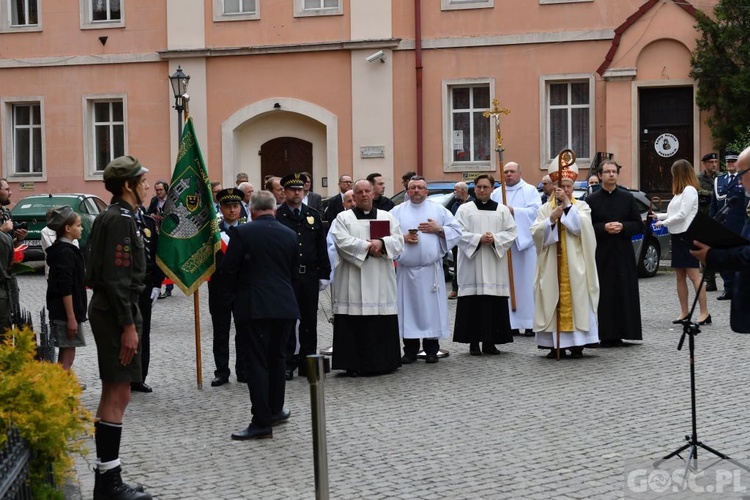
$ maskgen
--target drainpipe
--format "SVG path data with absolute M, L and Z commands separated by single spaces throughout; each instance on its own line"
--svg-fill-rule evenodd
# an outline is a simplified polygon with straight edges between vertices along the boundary
M 415 0 L 415 56 L 416 78 L 416 113 L 417 125 L 416 129 L 417 137 L 417 167 L 416 169 L 417 175 L 423 176 L 423 103 L 422 80 L 422 51 L 421 28 L 421 0 Z

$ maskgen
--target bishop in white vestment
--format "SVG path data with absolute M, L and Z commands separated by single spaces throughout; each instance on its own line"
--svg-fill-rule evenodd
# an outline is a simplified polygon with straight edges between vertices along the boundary
M 548 358 L 556 357 L 557 340 L 559 331 L 559 349 L 570 349 L 572 357 L 581 358 L 585 345 L 599 343 L 596 311 L 599 299 L 599 287 L 595 256 L 596 240 L 591 219 L 591 212 L 588 204 L 573 197 L 573 184 L 577 174 L 577 167 L 574 163 L 560 168 L 560 173 L 551 169 L 550 175 L 555 182 L 559 181 L 559 185 L 548 202 L 541 207 L 531 231 L 538 254 L 535 282 L 535 307 L 534 326 L 538 347 L 551 349 Z M 558 280 L 558 263 L 560 268 Z
M 521 179 L 521 166 L 514 162 L 507 162 L 504 167 L 506 199 L 502 200 L 502 187 L 495 189 L 492 194 L 491 199 L 508 207 L 518 228 L 518 237 L 511 246 L 513 277 L 516 311 L 510 310 L 510 318 L 511 328 L 514 334 L 519 334 L 525 330 L 526 336 L 533 336 L 534 300 L 534 277 L 536 270 L 536 260 L 537 256 L 530 229 L 531 225 L 535 222 L 538 211 L 542 204 L 540 195 L 536 188 Z
M 393 259 L 403 251 L 403 237 L 398 221 L 389 213 L 372 207 L 372 184 L 367 180 L 355 182 L 354 193 L 356 208 L 339 213 L 331 230 L 339 259 L 335 270 L 334 327 L 332 369 L 346 370 L 349 374 L 390 372 L 401 366 L 396 297 L 396 279 Z M 371 238 L 371 220 L 388 221 L 390 228 L 390 236 Z
M 399 331 L 404 343 L 404 355 L 401 362 L 407 364 L 416 362 L 421 338 L 428 364 L 438 362 L 439 340 L 450 336 L 445 279 L 442 264 L 443 256 L 455 246 L 461 236 L 461 227 L 449 210 L 437 203 L 426 201 L 428 193 L 426 181 L 420 177 L 413 177 L 409 182 L 409 200 L 395 207 L 390 213 L 398 220 L 404 234 L 404 252 L 397 257 L 397 290 Z
M 470 343 L 470 355 L 499 354 L 495 345 L 513 341 L 509 321 L 508 298 L 510 292 L 507 251 L 517 236 L 517 228 L 508 208 L 489 199 L 495 179 L 485 173 L 475 179 L 475 201 L 462 204 L 457 211 L 456 218 L 462 227 L 462 235 L 458 244 L 459 248 L 457 265 L 458 281 L 458 297 L 453 342 Z

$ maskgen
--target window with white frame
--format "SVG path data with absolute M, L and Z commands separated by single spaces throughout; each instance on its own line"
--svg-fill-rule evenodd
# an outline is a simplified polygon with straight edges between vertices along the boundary
M 259 0 L 214 0 L 214 21 L 228 21 L 251 20 L 255 20 L 260 18 L 259 13 Z
M 547 161 L 557 156 L 560 151 L 567 148 L 572 149 L 581 160 L 589 160 L 591 156 L 593 109 L 591 102 L 592 82 L 588 79 L 562 81 L 556 80 L 546 80 L 545 95 L 546 129 L 544 133 L 546 138 L 545 157 Z
M 441 0 L 441 10 L 460 10 L 469 9 L 490 8 L 494 7 L 494 0 Z
M 294 17 L 314 16 L 337 15 L 343 14 L 342 0 L 294 0 L 295 10 Z
M 0 31 L 8 32 L 19 31 L 39 31 L 41 28 L 39 6 L 39 0 L 0 0 Z
M 43 162 L 42 119 L 41 106 L 39 102 L 30 103 L 15 103 L 10 105 L 12 144 L 12 176 L 34 176 L 43 174 Z
M 81 18 L 81 28 L 103 28 L 120 27 L 124 26 L 124 21 L 123 8 L 124 0 L 80 0 Z
M 452 160 L 453 165 L 467 163 L 490 162 L 492 137 L 491 139 L 490 120 L 484 117 L 483 113 L 490 108 L 490 84 L 464 86 L 458 85 L 449 87 L 450 119 Z
M 100 98 L 96 99 L 87 99 L 86 104 L 86 115 L 87 125 L 85 146 L 87 154 L 88 172 L 92 175 L 101 174 L 108 163 L 115 158 L 124 155 L 126 151 L 126 139 L 124 107 L 124 99 L 115 99 Z

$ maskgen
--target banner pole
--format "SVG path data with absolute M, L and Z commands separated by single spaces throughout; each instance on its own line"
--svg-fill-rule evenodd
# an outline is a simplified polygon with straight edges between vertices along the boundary
M 194 317 L 195 333 L 196 355 L 196 367 L 197 383 L 198 389 L 202 389 L 203 384 L 202 379 L 202 369 L 201 346 L 200 316 L 199 294 L 199 290 L 196 289 L 193 295 L 194 299 Z

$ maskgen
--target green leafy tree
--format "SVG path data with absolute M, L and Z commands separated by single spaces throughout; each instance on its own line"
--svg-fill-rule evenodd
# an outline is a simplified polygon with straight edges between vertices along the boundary
M 692 69 L 690 75 L 698 81 L 697 102 L 700 109 L 712 112 L 712 116 L 706 121 L 712 133 L 715 147 L 722 149 L 744 136 L 750 124 L 750 0 L 720 0 L 714 8 L 713 18 L 701 11 L 697 12 L 697 28 L 701 35 L 691 59 Z

